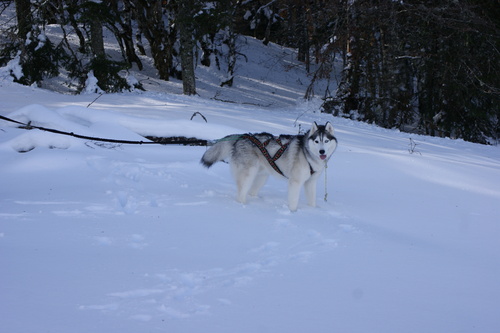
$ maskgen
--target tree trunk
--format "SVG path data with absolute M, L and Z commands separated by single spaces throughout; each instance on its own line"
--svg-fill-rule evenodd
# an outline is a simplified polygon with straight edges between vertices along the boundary
M 22 40 L 26 40 L 27 34 L 31 31 L 32 25 L 32 20 L 33 22 L 31 11 L 31 0 L 16 0 L 15 2 L 18 27 L 18 35 Z
M 105 52 L 103 38 L 103 30 L 102 23 L 97 19 L 95 18 L 90 21 L 91 48 L 93 53 L 94 53 L 94 57 L 103 57 L 105 56 Z
M 196 95 L 194 60 L 194 40 L 193 38 L 194 28 L 192 24 L 192 15 L 194 7 L 194 0 L 184 0 L 179 5 L 179 18 L 180 50 L 181 66 L 182 70 L 183 92 L 186 95 Z

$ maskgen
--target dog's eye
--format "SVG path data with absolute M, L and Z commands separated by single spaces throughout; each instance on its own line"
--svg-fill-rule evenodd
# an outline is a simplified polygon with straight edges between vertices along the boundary
M 317 144 L 319 144 L 319 140 L 317 140 L 313 141 Z
M 325 140 L 325 143 L 328 143 L 329 141 L 330 140 Z

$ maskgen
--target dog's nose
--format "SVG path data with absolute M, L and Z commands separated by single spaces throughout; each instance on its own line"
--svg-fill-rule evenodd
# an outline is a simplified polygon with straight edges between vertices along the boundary
M 322 155 L 326 154 L 325 153 L 325 149 L 324 151 L 323 149 L 318 152 Z

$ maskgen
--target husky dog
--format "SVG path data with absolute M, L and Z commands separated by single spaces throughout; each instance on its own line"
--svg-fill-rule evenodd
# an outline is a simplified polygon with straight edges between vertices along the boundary
M 327 162 L 337 147 L 337 140 L 334 134 L 334 127 L 328 122 L 324 125 L 318 125 L 314 122 L 310 130 L 304 135 L 281 135 L 276 137 L 268 133 L 233 135 L 228 136 L 220 140 L 204 153 L 201 159 L 201 163 L 208 168 L 218 161 L 228 160 L 235 178 L 238 192 L 237 200 L 242 203 L 246 203 L 247 195 L 255 196 L 271 174 L 288 179 L 288 206 L 291 211 L 296 211 L 298 206 L 300 190 L 303 184 L 309 206 L 316 206 L 316 181 L 325 167 Z

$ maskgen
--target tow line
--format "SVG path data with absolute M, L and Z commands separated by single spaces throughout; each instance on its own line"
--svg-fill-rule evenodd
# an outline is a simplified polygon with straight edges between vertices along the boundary
M 203 140 L 195 138 L 175 137 L 164 137 L 146 136 L 145 138 L 152 141 L 138 141 L 126 140 L 103 138 L 82 135 L 71 132 L 64 131 L 38 126 L 32 125 L 31 122 L 25 123 L 0 115 L 0 119 L 21 125 L 19 128 L 25 129 L 27 130 L 36 129 L 52 133 L 69 136 L 86 140 L 104 142 L 124 144 L 134 144 L 141 145 L 156 144 L 167 145 L 172 144 L 179 145 L 208 146 L 213 144 L 213 142 L 209 140 Z

